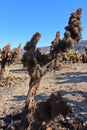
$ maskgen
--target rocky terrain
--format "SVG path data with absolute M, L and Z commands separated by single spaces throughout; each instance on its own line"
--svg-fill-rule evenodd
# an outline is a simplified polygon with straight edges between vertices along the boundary
M 42 79 L 40 85 L 40 86 L 37 91 L 37 94 L 35 98 L 38 101 L 45 101 L 50 95 L 50 94 L 60 91 L 65 101 L 71 106 L 73 110 L 72 117 L 76 117 L 83 121 L 86 126 L 87 124 L 87 64 L 80 63 L 72 64 L 67 63 L 63 63 L 61 69 L 59 70 L 49 70 Z M 10 114 L 17 112 L 20 112 L 24 106 L 28 90 L 29 78 L 28 74 L 25 68 L 23 68 L 22 64 L 18 64 L 16 65 L 12 65 L 9 67 L 11 75 L 12 76 L 14 77 L 9 80 L 8 81 L 7 85 L 6 82 L 0 83 L 0 125 L 3 125 L 3 118 Z

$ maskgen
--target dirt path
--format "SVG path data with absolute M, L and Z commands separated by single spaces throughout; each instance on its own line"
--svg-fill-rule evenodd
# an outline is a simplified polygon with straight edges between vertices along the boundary
M 73 116 L 74 116 L 78 117 L 84 121 L 87 121 L 87 64 L 83 64 L 79 63 L 80 64 L 69 64 L 63 65 L 61 70 L 59 72 L 58 70 L 50 71 L 43 77 L 39 88 L 37 92 L 37 94 L 35 98 L 37 100 L 46 100 L 50 94 L 56 91 L 61 91 L 61 93 L 64 98 L 68 103 L 70 105 L 71 105 L 74 110 Z M 27 73 L 23 69 L 21 65 L 14 65 L 13 67 L 12 65 L 11 72 L 13 73 L 20 76 L 21 77 L 25 79 L 21 82 L 19 86 L 15 84 L 16 85 L 12 88 L 6 88 L 0 87 L 0 117 L 10 113 L 10 112 L 14 112 L 14 110 L 16 110 L 20 111 L 20 108 L 23 107 L 26 97 L 28 89 L 29 79 L 29 77 Z M 28 76 L 25 78 L 24 77 Z

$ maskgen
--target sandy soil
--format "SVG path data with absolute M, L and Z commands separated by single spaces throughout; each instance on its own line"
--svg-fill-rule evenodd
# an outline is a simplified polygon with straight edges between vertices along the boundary
M 82 121 L 87 122 L 87 64 L 77 63 L 79 64 L 63 64 L 61 70 L 51 70 L 43 77 L 36 95 L 35 99 L 40 101 L 42 100 L 46 100 L 52 92 L 53 93 L 57 91 L 60 91 L 62 95 L 69 105 L 72 106 L 72 107 L 74 111 L 72 115 L 73 116 L 80 118 Z M 23 108 L 28 90 L 29 78 L 28 73 L 24 69 L 21 64 L 17 65 L 12 65 L 9 67 L 12 74 L 21 78 L 20 82 L 17 85 L 16 83 L 12 86 L 11 84 L 11 87 L 5 86 L 0 86 L 0 117 L 4 117 L 8 114 L 12 113 L 15 111 L 19 111 Z

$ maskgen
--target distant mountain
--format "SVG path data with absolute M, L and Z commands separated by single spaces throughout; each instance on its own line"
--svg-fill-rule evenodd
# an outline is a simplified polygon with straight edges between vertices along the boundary
M 87 46 L 87 40 L 82 40 L 75 46 L 75 50 L 78 50 L 80 52 L 84 52 L 85 50 L 85 46 Z
M 49 51 L 50 50 L 50 46 L 46 46 L 44 47 L 38 47 L 40 48 L 42 53 L 44 52 L 44 53 Z M 24 51 L 24 49 L 22 47 L 20 50 L 20 54 L 23 55 Z
M 22 47 L 19 52 L 21 56 L 22 54 L 23 56 L 24 50 Z
M 87 44 L 87 40 L 81 40 L 77 45 L 76 43 L 75 50 L 78 50 L 80 52 L 84 52 L 85 51 L 85 47 Z M 44 47 L 40 47 L 41 49 L 42 54 L 44 51 L 44 53 L 49 51 L 50 50 L 50 46 L 46 46 Z M 22 55 L 24 53 L 24 49 L 22 48 L 21 47 L 20 54 Z
M 76 50 L 78 50 L 80 52 L 84 52 L 85 50 L 85 46 L 87 46 L 87 40 L 81 40 L 81 42 L 80 40 L 78 44 L 76 44 L 75 49 Z M 42 52 L 46 52 L 50 50 L 50 46 L 45 46 L 47 47 L 41 47 Z
M 85 46 L 87 46 L 87 40 L 81 40 L 81 42 L 80 40 L 78 44 L 76 44 L 75 49 L 76 50 L 78 50 L 80 52 L 84 52 L 85 50 Z M 50 50 L 50 46 L 45 46 L 47 47 L 41 47 L 42 52 L 45 52 Z
M 49 52 L 50 50 L 50 46 L 45 46 L 47 47 L 40 47 L 41 49 L 42 54 L 43 52 L 46 53 L 44 52 Z

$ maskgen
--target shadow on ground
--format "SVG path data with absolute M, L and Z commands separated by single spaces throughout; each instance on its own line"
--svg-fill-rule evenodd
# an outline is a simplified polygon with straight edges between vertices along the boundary
M 11 73 L 27 73 L 27 70 L 24 68 L 20 69 L 10 70 Z
M 45 93 L 40 93 L 42 94 L 38 94 L 35 96 L 35 100 L 38 101 L 46 101 L 48 98 L 47 94 L 46 96 Z
M 13 96 L 12 102 L 13 101 L 20 101 L 18 102 L 26 100 L 27 96 L 23 95 L 19 96 Z
M 64 85 L 70 87 L 68 92 L 68 90 L 61 90 L 61 93 L 63 97 L 64 95 L 64 99 L 68 102 L 67 103 L 71 105 L 74 110 L 74 116 L 76 116 L 82 120 L 87 121 L 87 91 L 86 91 L 87 89 L 84 89 L 82 88 L 82 91 L 80 87 L 80 90 L 78 85 L 78 89 L 75 89 L 76 87 L 76 85 L 74 89 L 74 86 L 74 85 L 78 83 L 83 83 L 83 86 L 84 84 L 85 83 L 87 83 L 87 72 L 68 72 L 64 73 L 60 74 L 62 75 L 57 75 L 57 78 L 55 78 L 57 86 L 58 85 Z M 84 87 L 85 88 L 85 86 L 82 87 Z
M 56 84 L 61 84 L 68 83 L 66 84 L 70 83 L 74 83 L 87 82 L 87 72 L 66 72 L 68 73 L 64 73 L 59 76 L 56 76 L 58 77 L 54 79 L 57 80 Z
M 64 90 L 59 91 L 61 92 L 62 96 L 64 96 L 64 98 L 67 102 L 70 106 L 71 105 L 74 110 L 73 115 L 79 118 L 84 121 L 87 121 L 87 92 L 81 91 L 77 90 L 79 91 L 74 91 L 68 92 Z M 75 100 L 75 96 L 79 96 L 80 95 L 82 98 L 82 100 L 79 99 L 79 97 Z M 72 99 L 69 98 L 69 95 L 71 95 Z M 67 94 L 67 98 L 66 96 Z

